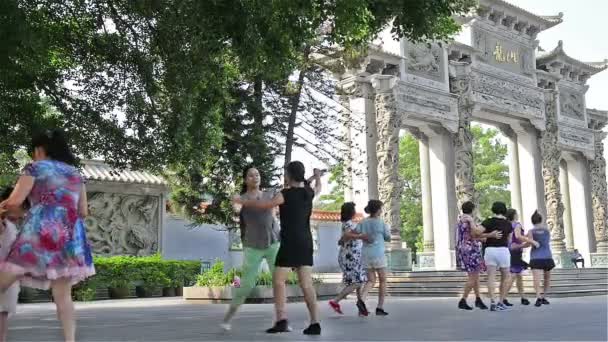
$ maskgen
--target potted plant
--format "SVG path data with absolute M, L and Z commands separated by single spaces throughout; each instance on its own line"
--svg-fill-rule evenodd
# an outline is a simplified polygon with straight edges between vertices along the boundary
M 160 292 L 163 287 L 168 287 L 171 283 L 171 281 L 163 271 L 162 262 L 149 261 L 149 262 L 144 261 L 140 265 L 138 274 L 142 284 L 136 287 L 136 295 L 139 297 L 151 297 Z

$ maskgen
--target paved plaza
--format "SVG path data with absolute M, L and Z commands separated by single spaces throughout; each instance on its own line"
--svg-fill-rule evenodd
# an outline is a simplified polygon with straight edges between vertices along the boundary
M 224 334 L 217 326 L 227 306 L 215 304 L 196 304 L 184 302 L 180 299 L 145 299 L 97 302 L 89 304 L 78 304 L 79 326 L 79 341 L 310 341 L 387 341 L 410 340 L 534 340 L 538 341 L 557 340 L 579 341 L 588 340 L 608 340 L 607 326 L 608 296 L 602 296 L 577 298 L 555 298 L 550 306 L 537 307 L 516 305 L 509 312 L 494 312 L 480 311 L 464 312 L 456 309 L 456 300 L 452 298 L 394 298 L 389 300 L 385 308 L 391 315 L 383 318 L 376 317 L 360 318 L 354 315 L 356 309 L 353 301 L 344 302 L 343 307 L 347 315 L 338 316 L 329 310 L 326 301 L 321 302 L 323 335 L 319 337 L 306 337 L 300 333 L 307 323 L 305 307 L 302 303 L 289 304 L 288 309 L 294 332 L 278 335 L 268 335 L 263 332 L 273 321 L 273 308 L 271 304 L 258 304 L 246 305 L 234 321 L 233 331 Z M 55 341 L 61 338 L 61 330 L 55 316 L 53 304 L 26 304 L 19 308 L 19 312 L 10 322 L 9 341 Z

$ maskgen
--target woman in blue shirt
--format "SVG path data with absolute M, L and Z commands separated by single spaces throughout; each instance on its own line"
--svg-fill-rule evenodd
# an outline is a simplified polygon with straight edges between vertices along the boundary
M 362 299 L 357 301 L 357 306 L 360 312 L 367 312 L 365 300 L 369 291 L 374 285 L 376 281 L 376 276 L 379 280 L 379 290 L 378 303 L 376 311 L 376 315 L 381 316 L 385 316 L 389 314 L 383 309 L 384 300 L 386 293 L 386 271 L 387 263 L 385 253 L 385 242 L 390 242 L 390 232 L 387 225 L 383 222 L 380 216 L 382 212 L 382 202 L 378 200 L 370 200 L 364 211 L 371 216 L 360 222 L 355 231 L 366 236 L 368 240 L 363 242 L 362 253 L 362 266 L 367 269 L 368 281 L 364 287 L 361 295 Z
M 545 297 L 550 287 L 550 283 L 551 271 L 555 266 L 550 246 L 550 232 L 545 224 L 543 224 L 543 218 L 536 210 L 530 219 L 535 227 L 528 232 L 527 237 L 538 243 L 538 245 L 532 247 L 530 257 L 530 268 L 532 269 L 534 286 L 536 292 L 537 298 L 535 306 L 548 305 L 549 301 Z M 541 275 L 544 277 L 543 291 L 542 294 L 540 285 Z

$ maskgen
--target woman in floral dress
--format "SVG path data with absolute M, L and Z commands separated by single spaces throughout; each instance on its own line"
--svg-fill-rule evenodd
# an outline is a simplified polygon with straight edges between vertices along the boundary
M 20 233 L 10 250 L 6 260 L 0 262 L 0 287 L 4 290 L 19 278 L 23 286 L 45 289 L 51 288 L 66 341 L 75 341 L 75 327 L 74 308 L 71 297 L 71 286 L 95 274 L 90 247 L 87 241 L 83 218 L 87 215 L 87 200 L 83 179 L 74 165 L 76 161 L 61 131 L 52 130 L 34 137 L 32 143 L 34 162 L 26 166 L 13 191 L 8 199 L 0 204 L 0 211 L 21 206 L 27 198 L 31 204 Z
M 358 301 L 361 301 L 361 287 L 367 282 L 367 278 L 365 270 L 362 266 L 361 259 L 362 240 L 367 237 L 363 234 L 359 234 L 354 231 L 355 226 L 352 221 L 356 213 L 355 204 L 351 202 L 343 203 L 341 208 L 342 236 L 339 241 L 340 249 L 338 259 L 339 264 L 343 274 L 343 280 L 344 288 L 334 299 L 329 301 L 329 304 L 333 310 L 339 314 L 343 314 L 339 302 L 356 289 Z M 364 310 L 358 305 L 360 316 L 367 316 L 368 312 Z
M 493 237 L 500 233 L 496 232 L 488 233 L 483 233 L 483 230 L 478 228 L 472 216 L 475 206 L 472 202 L 465 202 L 462 206 L 462 214 L 458 220 L 456 246 L 456 256 L 457 268 L 462 271 L 467 272 L 467 281 L 464 287 L 463 295 L 459 302 L 458 307 L 465 310 L 473 310 L 467 303 L 466 300 L 471 291 L 474 290 L 476 297 L 475 306 L 483 310 L 487 309 L 487 307 L 480 298 L 479 285 L 479 273 L 485 271 L 485 265 L 483 261 L 482 252 L 481 240 L 488 237 Z

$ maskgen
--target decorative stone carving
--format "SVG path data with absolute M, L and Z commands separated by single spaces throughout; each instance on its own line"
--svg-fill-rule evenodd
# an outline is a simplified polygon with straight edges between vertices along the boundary
M 352 165 L 353 160 L 352 155 L 352 133 L 351 135 L 352 125 L 350 103 L 349 97 L 345 95 L 339 95 L 339 102 L 342 107 L 340 111 L 340 117 L 344 131 L 341 138 L 344 148 L 343 154 L 344 174 L 344 191 L 345 201 L 353 201 L 353 188 Z
M 408 55 L 409 59 L 408 70 L 421 72 L 438 75 L 440 70 L 439 64 L 440 62 L 440 57 L 438 51 L 432 47 L 430 43 L 419 45 L 411 45 Z
M 561 114 L 568 117 L 573 118 L 577 120 L 584 120 L 584 102 L 581 94 L 579 94 L 572 92 L 566 92 L 562 89 L 560 93 Z
M 400 206 L 402 187 L 398 172 L 399 152 L 399 133 L 401 126 L 401 116 L 397 111 L 395 105 L 395 96 L 392 92 L 378 92 L 376 95 L 376 113 L 378 136 L 377 148 L 378 168 L 378 181 L 379 199 L 384 203 L 383 218 L 386 224 L 390 227 L 391 233 L 391 248 L 401 249 L 401 240 L 400 231 L 401 227 Z
M 557 95 L 557 91 L 547 91 L 545 94 L 545 107 L 546 129 L 541 134 L 542 176 L 543 175 L 545 199 L 547 210 L 547 217 L 546 221 L 551 232 L 551 242 L 552 248 L 557 254 L 565 250 L 563 213 L 564 215 L 564 206 L 560 189 L 560 181 L 559 183 L 560 170 L 561 150 L 558 145 Z
M 454 136 L 455 164 L 456 194 L 459 209 L 464 202 L 471 201 L 477 204 L 477 198 L 474 185 L 474 174 L 473 153 L 472 149 L 473 141 L 473 137 L 471 131 L 471 122 L 473 115 L 474 103 L 472 97 L 471 79 L 470 68 L 466 65 L 453 62 L 450 66 L 450 91 L 455 94 L 459 95 L 458 103 L 459 123 L 458 131 Z
M 412 113 L 411 118 L 421 119 L 428 121 L 434 121 L 440 124 L 452 132 L 456 132 L 458 126 L 457 107 L 457 97 L 449 94 L 446 92 L 433 89 L 419 87 L 418 85 L 406 82 L 400 82 L 396 90 L 395 98 L 398 111 L 408 113 Z
M 95 192 L 89 194 L 89 215 L 86 220 L 88 231 L 88 237 L 92 244 L 93 252 L 99 255 L 149 255 L 157 252 L 158 246 L 159 214 L 158 216 L 159 197 L 136 195 L 127 195 L 112 193 Z
M 558 140 L 562 148 L 571 150 L 580 151 L 589 159 L 594 158 L 594 137 L 591 131 L 587 129 L 568 126 L 560 125 L 559 135 Z
M 608 253 L 608 194 L 606 178 L 606 161 L 604 154 L 603 138 L 605 137 L 606 133 L 599 131 L 595 131 L 595 158 L 589 161 L 589 167 L 591 174 L 591 192 L 593 216 L 593 223 L 598 253 Z

